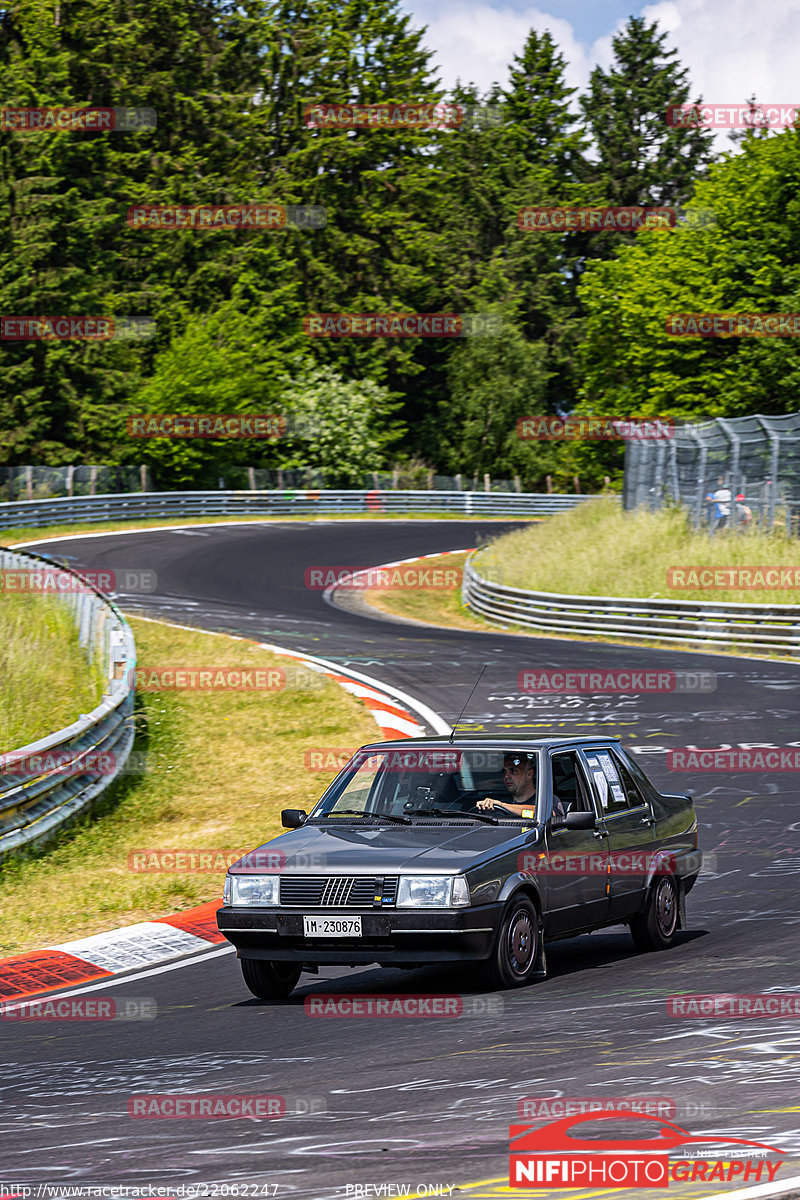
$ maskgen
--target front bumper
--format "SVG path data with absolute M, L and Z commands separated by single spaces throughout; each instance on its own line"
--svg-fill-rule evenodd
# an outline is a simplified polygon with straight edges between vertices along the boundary
M 404 965 L 481 960 L 489 957 L 503 910 L 502 903 L 461 909 L 411 910 L 305 909 L 301 912 L 279 908 L 267 909 L 227 907 L 216 910 L 219 930 L 237 948 L 237 957 L 325 965 L 355 965 L 377 963 L 384 965 Z M 303 915 L 333 918 L 361 916 L 362 936 L 354 938 L 306 938 L 303 934 Z

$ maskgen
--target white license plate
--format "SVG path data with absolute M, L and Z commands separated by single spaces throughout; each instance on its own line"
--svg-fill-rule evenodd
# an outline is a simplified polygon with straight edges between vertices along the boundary
M 304 937 L 362 937 L 361 916 L 343 917 L 336 917 L 303 916 Z

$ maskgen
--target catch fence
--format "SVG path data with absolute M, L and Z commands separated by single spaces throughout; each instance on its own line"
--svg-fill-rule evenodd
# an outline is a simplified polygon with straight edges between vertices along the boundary
M 721 419 L 676 427 L 674 438 L 659 440 L 631 440 L 626 443 L 623 502 L 626 511 L 643 506 L 656 510 L 672 503 L 688 509 L 696 526 L 715 529 L 729 525 L 741 529 L 756 524 L 768 529 L 783 526 L 790 535 L 800 535 L 800 412 L 781 416 L 759 415 Z

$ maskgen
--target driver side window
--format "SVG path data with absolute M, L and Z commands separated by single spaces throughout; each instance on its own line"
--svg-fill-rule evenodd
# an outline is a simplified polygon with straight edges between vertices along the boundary
M 581 764 L 574 752 L 564 752 L 551 755 L 551 765 L 552 792 L 554 799 L 554 817 L 564 818 L 568 812 L 592 811 L 587 786 L 583 778 Z M 555 797 L 560 801 L 560 807 L 557 812 Z

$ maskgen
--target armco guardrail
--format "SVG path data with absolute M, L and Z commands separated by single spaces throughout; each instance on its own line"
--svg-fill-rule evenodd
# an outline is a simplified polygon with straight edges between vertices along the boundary
M 79 583 L 80 590 L 53 593 L 72 610 L 79 632 L 80 643 L 92 661 L 100 660 L 106 682 L 102 701 L 91 713 L 82 715 L 73 724 L 37 741 L 0 756 L 0 859 L 21 848 L 40 845 L 92 802 L 123 769 L 134 739 L 133 719 L 135 647 L 132 631 L 116 607 L 87 583 Z M 42 556 L 0 549 L 0 570 L 53 571 L 64 574 L 66 569 Z M 77 581 L 80 573 L 68 570 L 69 576 Z
M 282 489 L 269 491 L 205 491 L 126 493 L 6 502 L 0 503 L 0 529 L 41 526 L 58 523 L 91 522 L 161 518 L 180 519 L 191 516 L 298 515 L 360 513 L 449 512 L 467 516 L 543 516 L 567 510 L 590 498 L 584 495 L 422 490 L 333 490 Z
M 494 621 L 557 634 L 601 635 L 611 637 L 647 639 L 718 646 L 727 646 L 792 653 L 800 652 L 800 605 L 748 605 L 744 604 L 565 595 L 514 588 L 485 579 L 468 560 L 464 571 L 462 593 L 464 603 L 474 611 Z

